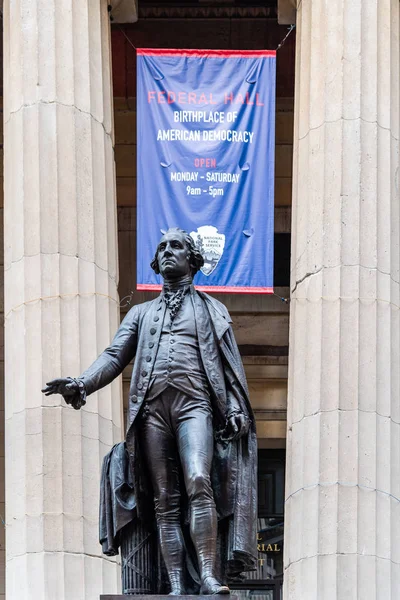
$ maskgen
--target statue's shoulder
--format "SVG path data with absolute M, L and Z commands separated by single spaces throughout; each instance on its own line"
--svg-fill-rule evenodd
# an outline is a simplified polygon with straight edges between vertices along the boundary
M 159 302 L 159 296 L 158 298 L 134 305 L 128 312 L 126 316 L 131 320 L 135 320 L 141 318 Z
M 204 292 L 196 290 L 196 292 L 205 302 L 209 307 L 211 307 L 229 323 L 233 323 L 231 317 L 225 305 L 221 302 L 215 298 Z

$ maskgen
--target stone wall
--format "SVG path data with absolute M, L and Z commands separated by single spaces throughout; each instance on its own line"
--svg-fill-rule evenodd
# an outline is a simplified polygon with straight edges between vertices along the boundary
M 4 437 L 4 339 L 4 276 L 3 269 L 4 265 L 3 242 L 3 170 L 1 167 L 0 186 L 0 600 L 4 600 L 5 596 L 5 467 L 4 454 L 5 450 Z M 3 165 L 3 119 L 2 98 L 0 98 L 1 115 L 0 122 L 0 164 Z

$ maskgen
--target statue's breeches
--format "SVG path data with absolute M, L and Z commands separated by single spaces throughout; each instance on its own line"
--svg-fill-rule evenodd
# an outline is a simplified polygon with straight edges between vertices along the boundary
M 213 438 L 212 411 L 209 399 L 195 399 L 189 397 L 175 388 L 169 387 L 157 398 L 145 406 L 144 414 L 139 428 L 140 434 L 140 444 L 150 473 L 155 499 L 156 516 L 171 519 L 180 518 L 179 508 L 180 506 L 179 472 L 181 468 L 190 508 L 193 504 L 214 505 L 210 476 L 213 453 Z
M 215 549 L 217 533 L 217 522 L 215 505 L 210 477 L 213 454 L 213 432 L 211 403 L 209 399 L 194 399 L 170 386 L 157 398 L 146 405 L 140 425 L 140 444 L 151 478 L 154 493 L 155 507 L 162 553 L 171 578 L 171 573 L 180 572 L 183 564 L 183 543 L 181 527 L 181 507 L 180 470 L 182 474 L 189 506 L 191 536 L 196 548 L 201 576 L 213 572 L 215 559 Z

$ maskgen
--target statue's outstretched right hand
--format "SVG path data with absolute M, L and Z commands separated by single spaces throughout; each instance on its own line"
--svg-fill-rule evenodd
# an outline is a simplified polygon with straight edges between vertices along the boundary
M 58 378 L 46 383 L 46 385 L 41 391 L 47 396 L 54 394 L 61 394 L 63 397 L 66 403 L 72 405 L 74 409 L 80 409 L 86 402 L 86 394 L 82 392 L 77 381 L 69 377 L 67 378 Z
M 54 394 L 60 394 L 64 396 L 72 396 L 79 392 L 79 386 L 75 381 L 70 378 L 58 378 L 46 383 L 46 387 L 41 390 L 47 396 Z

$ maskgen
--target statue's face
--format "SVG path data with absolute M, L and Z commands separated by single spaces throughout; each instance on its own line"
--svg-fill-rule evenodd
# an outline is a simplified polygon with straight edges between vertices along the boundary
M 184 235 L 176 231 L 167 232 L 162 238 L 158 246 L 157 253 L 158 266 L 161 276 L 165 279 L 175 279 L 191 273 L 190 266 L 190 252 L 186 244 Z

